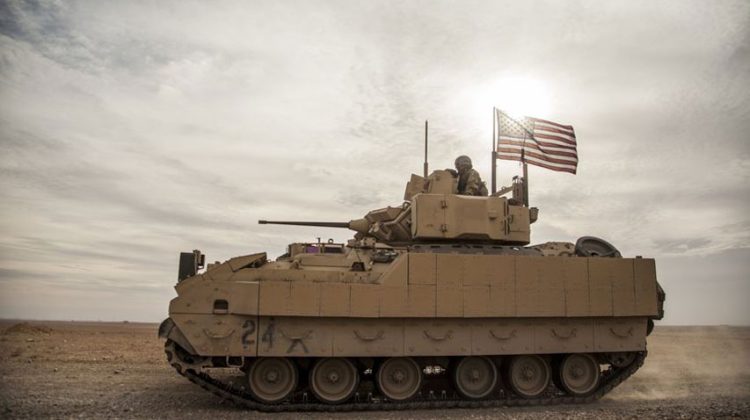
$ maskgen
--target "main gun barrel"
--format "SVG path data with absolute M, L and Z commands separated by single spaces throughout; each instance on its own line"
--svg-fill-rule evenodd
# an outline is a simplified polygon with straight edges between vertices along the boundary
M 367 233 L 370 227 L 370 223 L 364 218 L 348 221 L 350 222 L 316 222 L 294 221 L 278 221 L 258 220 L 259 224 L 274 224 L 287 225 L 306 226 L 323 227 L 346 228 L 365 234 Z
M 274 224 L 285 225 L 308 226 L 323 227 L 346 228 L 350 228 L 350 222 L 313 222 L 291 221 L 277 221 L 259 220 L 258 223 L 261 224 Z

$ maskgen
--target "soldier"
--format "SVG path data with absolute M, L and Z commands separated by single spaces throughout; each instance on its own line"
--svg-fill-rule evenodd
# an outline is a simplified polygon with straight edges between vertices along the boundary
M 458 176 L 458 194 L 464 195 L 481 196 L 487 196 L 488 192 L 487 188 L 477 171 L 473 169 L 471 160 L 468 156 L 462 155 L 455 159 L 456 176 Z

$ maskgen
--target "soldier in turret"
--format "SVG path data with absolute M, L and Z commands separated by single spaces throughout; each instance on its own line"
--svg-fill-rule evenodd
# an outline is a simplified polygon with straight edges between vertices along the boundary
M 468 156 L 462 155 L 455 159 L 455 165 L 456 171 L 452 171 L 458 178 L 458 194 L 462 195 L 483 196 L 488 196 L 488 189 L 477 171 L 473 169 L 472 162 Z

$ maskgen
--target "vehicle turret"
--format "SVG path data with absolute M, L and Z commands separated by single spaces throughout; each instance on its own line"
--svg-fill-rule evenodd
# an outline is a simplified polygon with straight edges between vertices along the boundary
M 346 228 L 357 232 L 355 238 L 371 237 L 387 245 L 407 245 L 413 243 L 454 242 L 488 243 L 500 245 L 525 245 L 529 243 L 530 230 L 529 225 L 536 220 L 537 209 L 524 206 L 515 196 L 522 194 L 523 182 L 515 179 L 514 186 L 501 190 L 499 194 L 484 197 L 457 195 L 457 177 L 448 170 L 436 170 L 427 178 L 412 174 L 406 186 L 403 205 L 371 210 L 365 217 L 347 222 L 320 222 L 259 220 L 259 224 L 270 224 Z M 500 195 L 511 191 L 514 197 L 508 198 Z

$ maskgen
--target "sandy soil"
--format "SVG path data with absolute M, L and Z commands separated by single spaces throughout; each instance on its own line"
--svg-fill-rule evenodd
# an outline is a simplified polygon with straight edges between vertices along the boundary
M 250 412 L 207 393 L 178 375 L 166 363 L 161 342 L 156 336 L 157 325 L 130 323 L 36 322 L 19 325 L 19 321 L 0 321 L 0 418 L 76 417 L 119 418 L 223 418 L 272 417 L 267 414 Z M 601 401 L 585 406 L 436 410 L 412 412 L 396 412 L 328 414 L 281 414 L 274 418 L 347 418 L 356 417 L 379 418 L 624 418 L 750 418 L 750 328 L 739 327 L 658 327 L 649 340 L 649 355 L 644 368 Z

